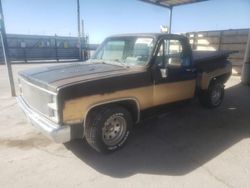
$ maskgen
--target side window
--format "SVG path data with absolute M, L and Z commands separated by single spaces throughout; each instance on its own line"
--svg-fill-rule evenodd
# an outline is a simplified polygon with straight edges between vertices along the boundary
M 182 65 L 183 57 L 182 58 L 183 51 L 181 42 L 178 40 L 164 40 L 165 46 L 165 60 L 168 62 L 165 62 L 169 65 L 179 67 Z
M 161 67 L 164 67 L 169 65 L 173 67 L 180 67 L 183 63 L 183 51 L 181 42 L 178 40 L 165 40 L 167 39 L 163 40 L 158 50 L 158 52 L 156 58 L 156 64 Z
M 182 52 L 182 46 L 179 40 L 166 40 L 165 42 L 168 47 L 169 45 L 169 50 L 167 54 L 181 54 Z

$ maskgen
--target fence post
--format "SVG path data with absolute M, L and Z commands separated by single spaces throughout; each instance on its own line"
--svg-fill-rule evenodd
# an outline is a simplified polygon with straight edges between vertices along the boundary
M 58 49 L 57 46 L 58 48 L 57 41 L 57 35 L 55 33 L 55 54 L 57 62 L 59 61 L 58 54 Z
M 246 85 L 250 85 L 250 28 L 248 34 L 248 39 L 246 49 L 244 58 L 244 62 L 242 70 L 242 83 Z
M 27 62 L 27 58 L 26 51 L 26 47 L 23 48 L 24 56 L 24 60 L 26 64 Z
M 197 33 L 195 33 L 197 32 L 193 33 L 193 45 L 192 46 L 193 50 L 196 50 L 197 46 L 196 47 L 197 39 Z
M 219 40 L 218 51 L 222 50 L 221 49 L 221 45 L 223 33 L 223 31 L 220 31 L 219 38 Z

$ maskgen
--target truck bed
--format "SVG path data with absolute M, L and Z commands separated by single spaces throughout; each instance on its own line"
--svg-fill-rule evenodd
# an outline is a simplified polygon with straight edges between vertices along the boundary
M 207 72 L 210 71 L 223 67 L 228 63 L 227 59 L 229 55 L 233 53 L 238 53 L 235 51 L 193 51 L 193 63 L 194 65 L 198 70 Z

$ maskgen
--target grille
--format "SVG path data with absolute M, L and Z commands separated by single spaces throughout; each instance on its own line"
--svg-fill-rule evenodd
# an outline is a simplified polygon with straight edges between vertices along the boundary
M 53 98 L 54 94 L 50 93 L 45 90 L 34 85 L 22 79 L 20 79 L 21 94 L 23 98 L 30 107 L 35 110 L 50 118 L 53 118 L 54 114 L 54 112 L 53 110 L 48 104 L 53 102 Z

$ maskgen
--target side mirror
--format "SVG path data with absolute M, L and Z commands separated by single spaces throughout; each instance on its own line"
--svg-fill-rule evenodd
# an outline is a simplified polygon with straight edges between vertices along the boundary
M 163 78 L 167 78 L 168 76 L 168 68 L 160 68 L 161 76 Z

